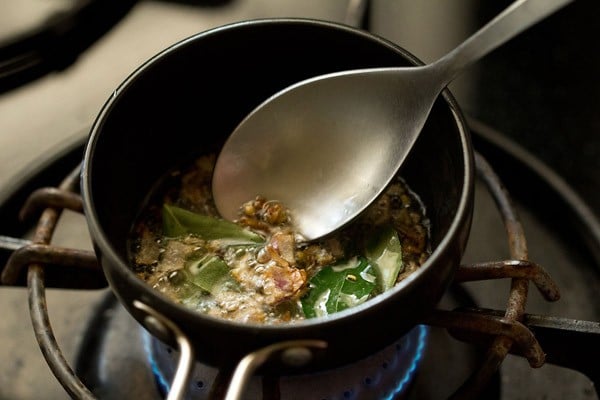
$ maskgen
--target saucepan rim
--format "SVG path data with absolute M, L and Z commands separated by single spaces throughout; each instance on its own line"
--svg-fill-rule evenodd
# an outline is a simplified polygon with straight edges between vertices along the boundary
M 102 257 L 106 257 L 111 265 L 118 268 L 121 276 L 126 278 L 126 283 L 134 286 L 144 294 L 140 300 L 144 302 L 150 300 L 179 313 L 192 321 L 201 321 L 205 324 L 226 325 L 233 330 L 272 331 L 303 329 L 310 327 L 320 327 L 361 313 L 384 302 L 392 301 L 395 296 L 423 277 L 426 271 L 433 267 L 436 261 L 441 257 L 456 235 L 460 234 L 460 229 L 472 206 L 472 192 L 474 184 L 474 170 L 473 151 L 466 122 L 455 99 L 447 88 L 441 94 L 454 119 L 454 126 L 460 139 L 464 176 L 457 209 L 449 227 L 427 261 L 415 272 L 391 289 L 362 304 L 328 316 L 274 325 L 231 321 L 199 313 L 177 304 L 158 291 L 152 288 L 136 276 L 126 260 L 122 259 L 109 241 L 105 229 L 101 226 L 97 210 L 100 205 L 95 203 L 91 181 L 93 167 L 92 163 L 97 142 L 101 138 L 103 121 L 113 108 L 118 98 L 156 62 L 166 57 L 192 42 L 229 30 L 251 25 L 298 24 L 310 24 L 326 28 L 347 31 L 353 35 L 363 36 L 376 43 L 390 48 L 416 65 L 423 63 L 403 48 L 381 37 L 359 29 L 333 22 L 306 18 L 263 18 L 231 23 L 195 34 L 168 47 L 147 60 L 136 69 L 121 83 L 102 107 L 92 126 L 85 150 L 81 173 L 81 189 L 87 223 L 95 246 L 99 248 Z

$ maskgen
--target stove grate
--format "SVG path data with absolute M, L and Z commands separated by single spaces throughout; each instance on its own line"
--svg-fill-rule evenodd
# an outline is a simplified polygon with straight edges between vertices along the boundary
M 524 320 L 529 282 L 533 282 L 547 301 L 556 301 L 560 296 L 557 286 L 542 267 L 529 261 L 525 235 L 508 193 L 487 161 L 481 155 L 476 154 L 477 175 L 483 180 L 495 201 L 504 222 L 512 259 L 460 266 L 457 271 L 456 282 L 508 278 L 512 282 L 505 311 L 500 316 L 475 309 L 449 310 L 436 310 L 424 318 L 423 324 L 445 328 L 457 338 L 475 343 L 481 343 L 481 336 L 487 337 L 487 354 L 482 363 L 454 394 L 454 398 L 473 398 L 484 389 L 508 353 L 516 347 L 517 353 L 527 358 L 532 367 L 539 367 L 545 363 L 544 351 L 530 329 L 520 321 Z M 27 268 L 27 285 L 29 289 L 30 312 L 36 337 L 48 364 L 59 381 L 72 397 L 82 399 L 91 399 L 95 398 L 74 373 L 64 358 L 52 332 L 45 300 L 45 264 L 55 264 L 99 272 L 100 268 L 91 252 L 52 247 L 48 244 L 63 208 L 81 211 L 81 200 L 76 193 L 79 173 L 78 167 L 56 188 L 42 189 L 34 193 L 24 207 L 23 215 L 27 215 L 43 208 L 32 243 L 28 243 L 12 255 L 2 273 L 2 283 L 8 285 L 16 284 L 23 269 Z M 69 287 L 69 282 L 60 287 Z M 398 394 L 391 393 L 390 398 Z

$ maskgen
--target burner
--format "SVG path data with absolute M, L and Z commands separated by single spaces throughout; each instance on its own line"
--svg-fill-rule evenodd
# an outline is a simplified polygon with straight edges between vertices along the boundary
M 251 382 L 249 398 L 262 398 L 259 394 L 268 390 L 271 395 L 263 398 L 286 399 L 290 398 L 347 399 L 434 399 L 448 394 L 467 377 L 470 371 L 480 363 L 483 355 L 477 348 L 460 342 L 449 336 L 445 330 L 420 325 L 381 352 L 357 363 L 337 369 L 314 374 L 283 377 L 279 383 L 270 377 L 262 382 L 257 377 Z M 101 399 L 126 398 L 157 400 L 164 398 L 169 389 L 177 357 L 176 352 L 149 334 L 129 315 L 112 294 L 108 290 L 93 312 L 90 321 L 82 323 L 86 328 L 75 365 L 75 373 L 93 393 Z M 187 398 L 208 399 L 218 370 L 201 364 L 197 364 L 190 384 Z M 469 292 L 459 287 L 452 287 L 443 300 L 444 306 L 455 307 L 460 304 L 473 304 Z M 500 379 L 498 373 L 488 386 L 485 398 L 498 400 Z M 291 397 L 290 393 L 304 393 L 305 389 L 311 392 L 305 396 Z M 444 382 L 438 385 L 431 385 L 431 382 Z M 278 391 L 281 398 L 271 394 Z
M 151 338 L 124 309 L 108 289 L 106 293 L 95 291 L 105 299 L 99 301 L 87 291 L 70 292 L 73 297 L 73 307 L 89 309 L 90 321 L 78 320 L 74 329 L 70 329 L 65 343 L 81 343 L 76 348 L 75 374 L 97 398 L 112 398 L 161 399 L 168 388 L 168 382 L 172 373 L 164 367 L 157 369 L 165 379 L 161 389 L 157 387 L 157 379 L 150 366 L 148 349 L 155 351 L 153 357 L 174 358 L 175 354 L 159 342 Z M 427 334 L 427 347 L 412 338 L 408 345 L 399 338 L 400 350 L 393 346 L 381 354 L 377 354 L 364 361 L 368 373 L 356 374 L 351 381 L 346 381 L 325 398 L 359 398 L 360 391 L 366 392 L 373 385 L 393 379 L 393 384 L 388 383 L 380 398 L 432 399 L 449 397 L 481 363 L 486 353 L 478 347 L 457 341 L 444 328 L 430 327 Z M 544 197 L 546 207 L 532 210 L 521 197 L 529 192 L 517 190 L 516 194 L 532 252 L 534 259 L 542 263 L 559 282 L 567 282 L 578 289 L 574 291 L 569 289 L 561 302 L 549 304 L 533 293 L 527 308 L 538 313 L 592 320 L 597 318 L 597 305 L 589 301 L 597 294 L 598 276 L 588 250 L 579 251 L 586 244 L 562 240 L 566 232 L 553 230 L 551 224 L 546 223 L 543 212 L 547 208 L 556 209 L 556 203 L 570 211 L 569 205 L 561 203 L 562 196 L 551 195 Z M 484 398 L 509 399 L 523 397 L 537 397 L 548 394 L 583 399 L 595 398 L 589 379 L 575 371 L 548 365 L 541 369 L 531 369 L 523 359 L 509 356 L 489 382 Z M 476 205 L 474 227 L 464 261 L 504 257 L 506 236 L 497 222 L 497 210 L 485 189 L 479 182 L 476 188 Z M 507 290 L 499 280 L 480 283 L 454 285 L 445 295 L 440 304 L 441 309 L 450 310 L 460 307 L 475 307 L 480 303 L 486 307 L 503 308 Z M 490 155 L 501 154 L 492 161 L 496 164 L 506 159 L 506 153 L 486 137 L 476 136 L 476 142 Z M 211 389 L 211 373 L 201 369 L 191 387 L 190 392 L 208 393 Z M 59 324 L 69 323 L 68 307 L 63 310 L 53 308 L 52 314 Z M 410 349 L 414 351 L 412 361 L 402 365 L 396 352 Z M 582 353 L 580 343 L 572 343 L 569 348 L 582 354 L 592 354 L 597 339 L 590 337 L 589 353 Z M 507 179 L 510 185 L 529 175 L 522 172 Z M 289 384 L 287 376 L 279 384 L 282 396 Z M 257 393 L 265 387 L 259 381 L 251 385 Z M 419 326 L 411 333 L 422 339 L 424 333 Z M 516 167 L 530 171 L 518 163 L 512 163 Z M 419 369 L 410 367 L 415 359 Z M 400 369 L 408 372 L 408 379 L 401 373 Z M 53 353 L 54 349 L 45 347 L 48 353 Z M 62 374 L 58 374 L 60 382 L 64 383 Z M 386 369 L 382 360 L 387 360 Z M 327 388 L 332 379 L 327 379 Z M 581 218 L 574 218 L 576 224 Z
M 406 396 L 417 371 L 427 343 L 428 327 L 419 325 L 397 341 L 380 352 L 353 364 L 346 366 L 313 374 L 278 377 L 254 377 L 248 387 L 246 396 L 251 399 L 264 398 L 264 393 L 271 392 L 277 393 L 281 400 L 296 398 L 314 398 L 330 400 L 359 399 L 398 399 Z M 175 351 L 145 332 L 142 336 L 150 364 L 160 391 L 164 395 L 170 391 L 170 383 L 173 379 L 179 354 Z M 186 399 L 210 399 L 219 370 L 197 362 L 191 381 Z

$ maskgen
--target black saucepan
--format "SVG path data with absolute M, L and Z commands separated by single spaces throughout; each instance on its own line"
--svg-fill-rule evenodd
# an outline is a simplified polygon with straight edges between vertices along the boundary
M 142 302 L 172 321 L 192 342 L 198 360 L 216 366 L 228 366 L 254 350 L 273 343 L 299 339 L 318 339 L 327 342 L 327 349 L 315 358 L 309 368 L 318 369 L 351 362 L 381 349 L 405 333 L 433 308 L 447 287 L 462 256 L 471 224 L 473 197 L 473 161 L 470 137 L 458 107 L 447 90 L 436 102 L 424 131 L 401 173 L 425 203 L 431 223 L 433 255 L 419 271 L 393 289 L 364 304 L 329 317 L 276 326 L 241 324 L 201 315 L 172 302 L 137 278 L 128 265 L 127 236 L 146 196 L 160 176 L 176 165 L 204 153 L 217 152 L 228 135 L 247 113 L 269 96 L 292 83 L 320 74 L 356 68 L 409 65 L 419 63 L 416 58 L 392 43 L 359 30 L 326 22 L 292 19 L 271 19 L 238 23 L 201 33 L 174 45 L 152 58 L 129 76 L 108 100 L 93 126 L 86 150 L 82 173 L 82 189 L 86 214 L 96 251 L 110 285 L 122 303 L 141 324 L 147 323 L 146 313 L 134 305 L 135 301 Z

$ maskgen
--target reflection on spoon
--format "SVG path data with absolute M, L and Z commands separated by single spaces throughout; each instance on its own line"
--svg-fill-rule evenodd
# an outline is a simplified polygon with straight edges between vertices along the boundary
M 213 192 L 217 208 L 224 218 L 235 219 L 240 205 L 258 195 L 281 201 L 292 210 L 297 228 L 306 239 L 311 240 L 324 236 L 351 221 L 379 195 L 397 172 L 419 135 L 438 95 L 464 68 L 573 0 L 518 0 L 450 53 L 430 65 L 402 68 L 378 68 L 347 71 L 315 77 L 288 87 L 265 101 L 241 122 L 224 145 L 216 164 L 213 179 Z

